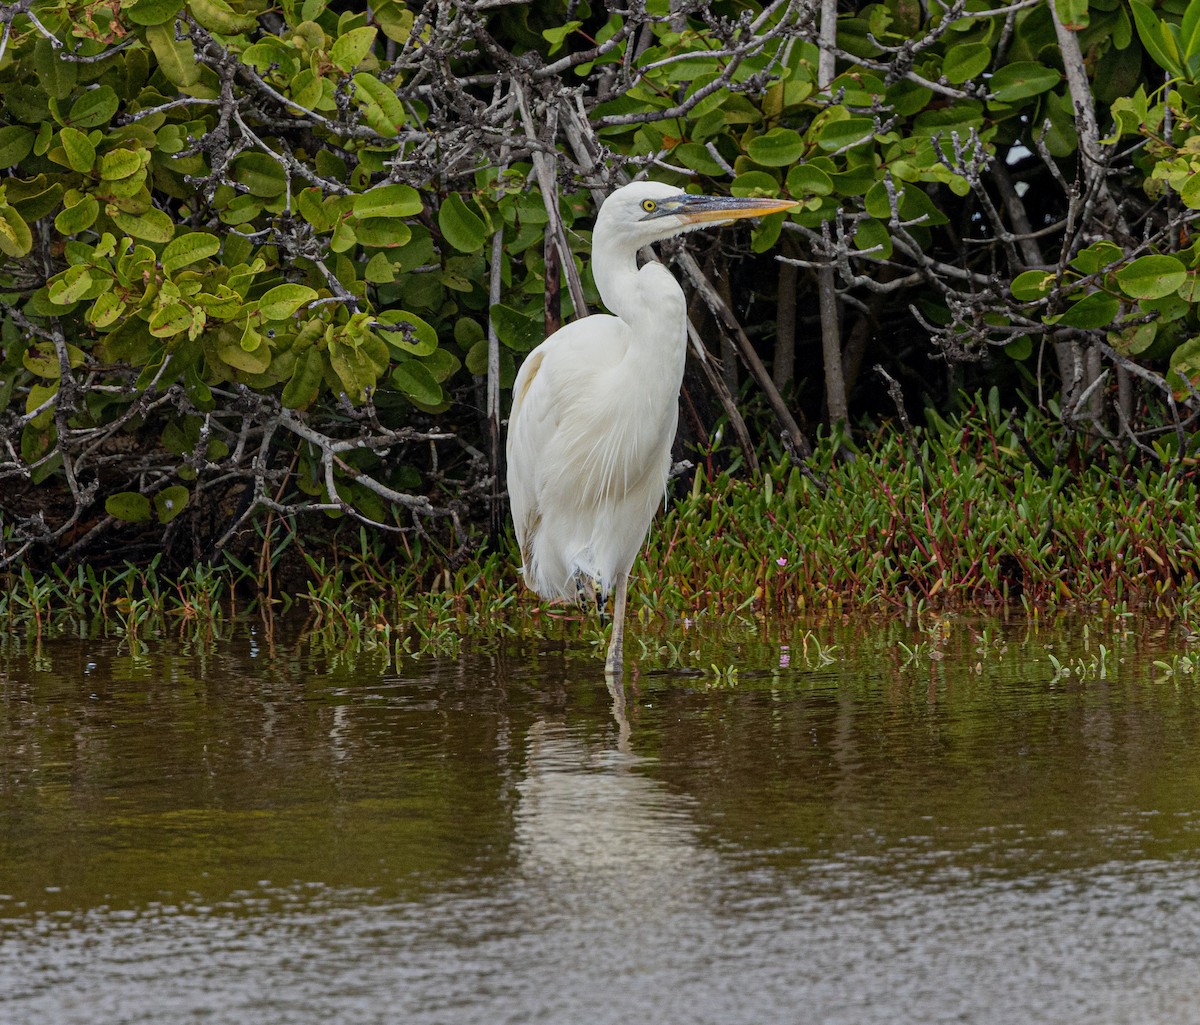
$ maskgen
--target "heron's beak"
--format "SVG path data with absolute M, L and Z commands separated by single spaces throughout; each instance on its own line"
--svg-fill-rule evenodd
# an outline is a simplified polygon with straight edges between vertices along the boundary
M 800 204 L 791 200 L 760 198 L 716 197 L 685 195 L 671 212 L 687 224 L 725 224 L 741 218 L 758 217 L 794 208 Z

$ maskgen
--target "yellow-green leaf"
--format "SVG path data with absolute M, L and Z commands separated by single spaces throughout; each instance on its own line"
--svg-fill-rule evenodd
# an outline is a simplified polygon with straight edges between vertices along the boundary
M 95 162 L 96 149 L 86 134 L 73 127 L 62 127 L 60 139 L 69 166 L 74 170 L 80 173 L 90 172 Z
M 299 355 L 291 378 L 283 390 L 281 400 L 285 407 L 293 409 L 303 409 L 317 399 L 324 376 L 324 354 L 315 348 L 310 348 Z
M 382 327 L 380 332 L 389 346 L 401 353 L 421 357 L 429 355 L 438 348 L 439 342 L 436 330 L 422 318 L 405 310 L 386 310 L 376 318 Z
M 102 328 L 110 326 L 125 312 L 126 304 L 118 298 L 114 292 L 106 291 L 97 297 L 87 316 L 88 321 L 97 328 Z
M 166 243 L 172 239 L 174 231 L 174 223 L 166 213 L 156 208 L 152 207 L 141 214 L 130 214 L 119 210 L 111 215 L 116 226 L 128 235 L 154 243 Z
M 165 77 L 173 84 L 179 87 L 187 87 L 197 84 L 201 75 L 201 70 L 196 60 L 194 48 L 190 39 L 176 40 L 173 22 L 153 25 L 146 29 L 146 38 L 158 61 L 159 67 Z
M 330 50 L 330 60 L 348 74 L 365 59 L 374 43 L 378 31 L 373 27 L 361 27 L 342 34 L 333 44 Z
M 486 228 L 481 218 L 469 208 L 459 193 L 452 192 L 441 205 L 438 216 L 438 222 L 443 236 L 450 245 L 460 252 L 469 253 L 477 252 L 483 246 Z
M 263 295 L 259 302 L 259 310 L 264 319 L 277 321 L 289 318 L 304 304 L 311 302 L 317 298 L 317 292 L 309 286 L 288 283 L 276 286 Z
M 148 26 L 162 24 L 174 18 L 179 12 L 183 5 L 183 0 L 137 0 L 131 6 L 123 8 L 122 14 L 135 25 Z
M 187 488 L 181 485 L 172 485 L 161 490 L 154 497 L 154 506 L 160 523 L 165 524 L 169 522 L 181 513 L 187 506 L 190 494 Z
M 189 232 L 175 238 L 164 248 L 161 259 L 161 264 L 165 273 L 172 277 L 177 271 L 214 255 L 220 250 L 220 240 L 215 236 L 206 232 Z
M 130 149 L 120 148 L 108 152 L 101 158 L 100 169 L 102 179 L 109 181 L 117 181 L 131 177 L 143 169 L 142 157 L 136 152 Z
M 393 184 L 373 188 L 359 195 L 354 199 L 353 208 L 355 216 L 359 219 L 409 217 L 419 214 L 423 208 L 422 200 L 416 189 L 404 184 Z
M 196 21 L 210 31 L 226 35 L 235 35 L 252 31 L 257 25 L 257 18 L 237 13 L 225 0 L 189 0 L 189 8 Z
M 99 214 L 99 204 L 93 195 L 86 194 L 81 196 L 77 202 L 64 208 L 55 218 L 54 224 L 57 231 L 64 236 L 74 235 L 86 230 L 93 225 Z
M 73 104 L 67 119 L 68 124 L 78 128 L 96 128 L 107 124 L 120 107 L 120 101 L 114 90 L 108 84 L 84 91 Z
M 433 406 L 443 401 L 443 393 L 440 385 L 426 367 L 416 360 L 406 360 L 398 365 L 391 374 L 392 384 L 408 397 L 424 405 Z
M 27 348 L 22 357 L 25 368 L 39 377 L 57 381 L 61 376 L 61 365 L 59 355 L 54 344 L 50 342 L 37 342 Z M 67 344 L 68 364 L 72 368 L 82 365 L 85 359 L 84 353 L 76 346 Z
M 149 324 L 150 333 L 156 337 L 165 338 L 171 337 L 188 329 L 192 322 L 192 312 L 188 307 L 181 303 L 176 302 L 159 309 L 151 317 Z
M 374 387 L 377 380 L 377 370 L 374 362 L 361 347 L 345 343 L 335 338 L 329 347 L 330 364 L 346 393 L 352 402 L 359 403 L 364 400 L 367 389 Z
M 126 491 L 117 493 L 108 497 L 105 502 L 105 509 L 108 515 L 127 522 L 141 522 L 151 519 L 151 507 L 150 500 L 145 496 L 137 492 Z
M 369 73 L 362 72 L 354 75 L 355 101 L 359 104 L 370 127 L 383 136 L 391 138 L 396 136 L 405 122 L 405 111 L 394 90 Z
M 16 210 L 8 206 L 1 206 L 0 211 L 0 252 L 10 257 L 24 257 L 32 250 L 32 234 L 26 222 Z

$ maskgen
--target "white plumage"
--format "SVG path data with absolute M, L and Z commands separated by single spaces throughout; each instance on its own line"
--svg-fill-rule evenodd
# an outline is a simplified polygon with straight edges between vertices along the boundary
M 603 203 L 593 233 L 592 271 L 603 302 L 614 315 L 593 315 L 564 326 L 529 354 L 515 379 L 507 443 L 508 491 L 527 584 L 544 598 L 574 600 L 598 587 L 602 597 L 615 590 L 614 627 L 606 666 L 610 672 L 620 671 L 627 577 L 656 510 L 664 498 L 686 352 L 686 306 L 682 288 L 660 263 L 637 266 L 637 251 L 650 243 L 711 224 L 788 209 L 790 201 L 696 197 L 659 183 L 643 182 L 619 188 Z

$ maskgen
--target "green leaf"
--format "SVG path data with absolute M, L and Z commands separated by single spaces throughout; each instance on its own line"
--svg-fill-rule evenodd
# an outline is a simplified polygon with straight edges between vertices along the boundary
M 1123 257 L 1123 250 L 1115 244 L 1107 240 L 1101 240 L 1081 250 L 1071 261 L 1070 265 L 1084 274 L 1094 274 L 1115 263 Z
M 34 236 L 22 216 L 10 206 L 0 206 L 0 250 L 5 256 L 18 257 L 29 256 L 29 252 L 34 245 Z
M 891 258 L 893 254 L 894 244 L 886 226 L 877 219 L 867 219 L 860 222 L 856 229 L 853 242 L 856 248 L 869 255 L 872 259 L 883 260 Z
M 404 246 L 411 239 L 412 233 L 406 222 L 394 218 L 380 217 L 373 217 L 365 220 L 359 220 L 355 226 L 354 233 L 358 243 L 365 247 L 390 249 Z
M 236 35 L 249 32 L 257 27 L 257 19 L 237 12 L 224 0 L 189 0 L 189 8 L 193 16 L 201 26 L 213 32 L 225 35 Z
M 526 314 L 506 305 L 498 303 L 492 306 L 490 312 L 492 324 L 498 338 L 504 345 L 517 351 L 527 351 L 545 339 L 545 326 L 542 320 Z
M 95 222 L 99 214 L 100 207 L 98 202 L 92 195 L 81 195 L 77 202 L 67 206 L 56 216 L 54 222 L 56 230 L 62 235 L 69 236 L 77 234 L 90 228 Z
M 163 338 L 168 338 L 188 330 L 192 323 L 192 310 L 181 303 L 175 302 L 157 310 L 151 317 L 149 323 L 150 333 L 156 337 Z
M 1073 32 L 1078 32 L 1088 28 L 1090 20 L 1089 11 L 1089 0 L 1054 0 L 1057 14 L 1064 27 Z
M 874 130 L 874 120 L 870 118 L 858 118 L 852 117 L 837 121 L 827 122 L 819 131 L 817 142 L 821 149 L 831 152 L 844 150 L 870 140 Z
M 47 294 L 50 302 L 58 306 L 69 306 L 83 298 L 92 288 L 95 283 L 90 273 L 90 268 L 82 263 L 70 266 L 63 272 L 51 279 L 48 285 Z
M 796 163 L 803 155 L 807 147 L 803 138 L 794 130 L 787 128 L 774 128 L 769 132 L 750 141 L 747 147 L 747 153 L 754 162 L 771 167 L 789 166 Z
M 281 402 L 285 407 L 293 409 L 303 409 L 315 401 L 319 394 L 324 378 L 325 362 L 323 353 L 315 348 L 309 348 L 298 356 L 292 375 L 281 396 Z
M 293 101 L 301 107 L 310 111 L 322 99 L 323 91 L 322 79 L 312 68 L 305 68 L 292 78 L 288 85 L 288 94 Z
M 403 106 L 392 87 L 385 84 L 368 72 L 360 72 L 352 77 L 355 89 L 354 98 L 361 108 L 368 125 L 381 135 L 388 138 L 394 138 L 406 121 L 406 114 Z
M 173 237 L 175 225 L 169 215 L 159 209 L 152 207 L 141 214 L 131 214 L 120 211 L 112 214 L 112 220 L 122 231 L 133 237 L 155 243 L 166 243 Z
M 1157 321 L 1150 322 L 1126 328 L 1119 332 L 1109 332 L 1107 336 L 1109 343 L 1121 354 L 1127 356 L 1136 355 L 1142 353 L 1152 345 L 1157 337 L 1158 325 Z
M 553 55 L 564 46 L 566 38 L 580 28 L 584 24 L 580 21 L 574 20 L 565 23 L 561 26 L 541 31 L 543 36 L 551 45 L 548 55 Z
M 942 72 L 950 83 L 959 85 L 974 78 L 983 72 L 991 62 L 992 56 L 991 50 L 985 43 L 963 43 L 949 47 L 943 61 Z
M 1177 291 L 1184 283 L 1187 277 L 1187 270 L 1179 259 L 1168 255 L 1149 255 L 1138 258 L 1116 272 L 1117 281 L 1124 293 L 1134 298 L 1150 300 L 1165 297 Z
M 56 101 L 63 101 L 74 91 L 78 81 L 78 64 L 59 59 L 56 49 L 46 37 L 37 40 L 33 48 L 33 67 L 38 87 L 43 90 L 49 99 Z
M 183 0 L 138 0 L 133 5 L 123 8 L 122 14 L 133 24 L 144 26 L 158 25 L 168 22 L 176 16 L 183 7 Z
M 49 380 L 60 380 L 62 370 L 59 356 L 54 344 L 50 342 L 36 342 L 24 351 L 22 358 L 24 367 L 37 376 Z M 81 366 L 85 360 L 85 354 L 76 346 L 67 344 L 68 363 L 71 368 Z
M 119 98 L 110 86 L 102 85 L 82 93 L 72 106 L 67 119 L 68 124 L 77 128 L 93 128 L 107 125 L 120 106 Z
M 97 297 L 87 316 L 89 323 L 98 328 L 104 328 L 112 325 L 126 311 L 126 305 L 113 291 L 105 291 Z
M 234 166 L 234 178 L 245 186 L 250 195 L 270 199 L 282 195 L 286 190 L 288 181 L 287 174 L 280 162 L 268 154 L 259 152 L 249 152 L 238 157 Z
M 784 222 L 786 218 L 782 212 L 763 217 L 754 227 L 751 234 L 751 250 L 756 253 L 762 253 L 772 249 L 778 240 Z
M 11 125 L 0 128 L 0 168 L 5 168 L 13 166 L 24 160 L 33 149 L 36 136 L 32 130 L 22 125 Z
M 834 187 L 832 179 L 825 171 L 811 164 L 799 164 L 789 170 L 786 181 L 788 192 L 794 199 L 805 195 L 823 196 L 832 194 Z
M 303 189 L 296 197 L 297 210 L 303 218 L 319 232 L 329 232 L 341 218 L 341 211 L 337 201 L 331 202 L 325 198 L 321 190 L 314 187 Z
M 1011 290 L 1013 297 L 1019 301 L 1026 302 L 1035 301 L 1048 295 L 1054 286 L 1055 276 L 1054 272 L 1039 270 L 1029 270 L 1021 273 L 1012 281 Z
M 96 149 L 86 134 L 72 127 L 63 127 L 60 133 L 60 140 L 70 168 L 78 173 L 87 173 L 91 171 L 94 165 L 96 157 Z
M 173 239 L 164 249 L 160 260 L 162 268 L 168 276 L 172 276 L 181 269 L 215 255 L 220 249 L 220 240 L 214 235 L 204 232 L 188 232 Z
M 264 319 L 276 321 L 286 320 L 298 311 L 300 307 L 315 300 L 318 296 L 316 290 L 308 286 L 298 284 L 287 283 L 275 287 L 266 292 L 259 301 L 259 311 Z
M 439 209 L 438 222 L 443 236 L 448 243 L 460 252 L 471 253 L 477 252 L 484 244 L 486 228 L 482 219 L 467 206 L 460 194 L 454 192 L 448 196 Z
M 481 339 L 472 345 L 465 354 L 464 363 L 468 371 L 475 376 L 485 376 L 488 371 L 488 343 L 486 339 Z
M 1191 174 L 1187 178 L 1180 190 L 1180 197 L 1184 204 L 1190 209 L 1200 209 L 1200 174 Z
M 1026 334 L 1015 339 L 1004 346 L 1004 350 L 1007 355 L 1014 360 L 1019 361 L 1026 359 L 1033 352 L 1033 346 L 1032 339 Z
M 1158 65 L 1175 77 L 1185 77 L 1185 69 L 1180 58 L 1177 41 L 1166 23 L 1159 18 L 1149 6 L 1139 0 L 1129 0 L 1138 34 L 1147 52 Z
M 439 384 L 449 379 L 461 368 L 462 364 L 457 356 L 445 349 L 438 349 L 422 359 L 422 363 Z
M 391 218 L 416 216 L 423 210 L 423 204 L 419 193 L 411 186 L 400 184 L 393 184 L 373 188 L 355 197 L 353 204 L 354 215 L 361 219 L 387 217 Z
M 779 195 L 779 184 L 775 177 L 766 172 L 755 170 L 740 174 L 730 183 L 730 195 L 741 198 L 753 198 L 763 195 L 774 198 Z
M 1180 27 L 1178 42 L 1183 61 L 1192 67 L 1192 59 L 1200 55 L 1200 5 L 1193 3 L 1188 3 L 1185 10 Z
M 373 284 L 387 284 L 396 281 L 396 270 L 386 253 L 378 252 L 371 257 L 363 271 L 363 279 Z
M 703 143 L 693 141 L 680 144 L 672 151 L 672 158 L 687 168 L 709 176 L 718 176 L 724 173 L 722 165 L 715 160 Z
M 1176 399 L 1186 398 L 1200 380 L 1200 338 L 1191 338 L 1176 348 L 1170 358 L 1167 380 L 1174 390 Z
M 375 27 L 361 27 L 346 32 L 337 38 L 330 49 L 330 60 L 343 71 L 349 73 L 365 59 L 373 46 L 377 33 Z
M 992 99 L 1002 102 L 1009 103 L 1034 96 L 1051 89 L 1059 83 L 1062 77 L 1059 71 L 1036 62 L 1023 61 L 1009 64 L 997 70 L 992 77 L 990 84 Z
M 361 403 L 365 399 L 367 390 L 376 386 L 378 370 L 365 347 L 347 343 L 336 337 L 327 348 L 331 367 L 341 383 L 346 394 L 354 403 Z
M 241 296 L 227 285 L 218 284 L 213 292 L 201 292 L 196 295 L 194 300 L 197 305 L 203 308 L 209 317 L 221 320 L 233 320 L 242 310 Z
M 268 346 L 262 343 L 261 336 L 248 327 L 239 337 L 234 331 L 226 330 L 218 335 L 216 346 L 217 356 L 229 367 L 251 374 L 263 373 L 270 366 L 271 352 Z
M 423 357 L 431 354 L 438 349 L 439 341 L 437 331 L 422 318 L 403 310 L 386 310 L 377 319 L 380 324 L 398 330 L 384 330 L 380 332 L 388 346 L 400 353 Z
M 394 386 L 408 397 L 424 405 L 432 406 L 441 403 L 444 397 L 441 387 L 428 368 L 416 360 L 406 360 L 398 365 L 392 372 L 391 381 Z
M 129 522 L 141 522 L 149 520 L 151 516 L 151 505 L 150 500 L 138 492 L 127 491 L 117 493 L 110 496 L 105 500 L 105 509 L 107 514 L 117 519 Z
M 132 150 L 122 148 L 110 151 L 102 157 L 100 167 L 101 178 L 107 181 L 119 181 L 130 177 L 143 170 L 142 159 L 138 153 Z
M 1058 325 L 1086 329 L 1092 329 L 1110 326 L 1116 318 L 1120 308 L 1120 302 L 1116 297 L 1100 291 L 1096 291 L 1089 294 L 1066 310 L 1057 320 Z
M 196 60 L 193 45 L 190 39 L 176 40 L 173 23 L 152 25 L 146 29 L 146 38 L 158 61 L 159 70 L 173 85 L 183 88 L 193 86 L 200 80 L 201 70 Z
M 159 522 L 163 524 L 168 523 L 181 513 L 187 506 L 190 496 L 189 490 L 181 485 L 172 485 L 163 489 L 156 494 L 153 501 Z

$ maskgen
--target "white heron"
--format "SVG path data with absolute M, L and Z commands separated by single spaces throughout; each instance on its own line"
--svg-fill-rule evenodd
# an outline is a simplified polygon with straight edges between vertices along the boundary
M 638 269 L 637 254 L 642 247 L 692 230 L 790 209 L 792 201 L 692 195 L 658 182 L 639 182 L 618 189 L 603 202 L 594 227 L 591 269 L 602 300 L 613 315 L 592 315 L 566 325 L 529 353 L 514 382 L 506 449 L 508 491 L 526 584 L 544 598 L 576 600 L 599 591 L 602 603 L 614 591 L 613 626 L 605 671 L 618 674 L 623 668 L 623 634 L 628 576 L 658 506 L 664 500 L 686 353 L 686 310 L 684 292 L 668 270 L 654 261 Z

